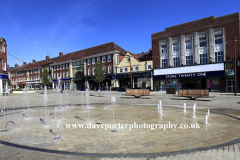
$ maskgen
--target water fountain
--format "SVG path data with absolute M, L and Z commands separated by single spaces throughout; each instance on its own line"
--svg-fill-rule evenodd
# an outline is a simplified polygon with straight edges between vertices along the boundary
M 193 107 L 193 114 L 192 118 L 196 118 L 195 114 L 196 102 Z
M 210 109 L 208 109 L 207 116 L 210 116 Z
M 206 115 L 205 120 L 205 125 L 210 125 L 208 122 L 208 115 Z
M 49 128 L 51 126 L 46 125 L 48 124 L 47 121 L 48 119 L 47 118 L 48 114 L 47 109 L 47 102 L 48 98 L 47 93 L 47 88 L 45 85 L 44 92 L 44 97 L 45 107 L 45 111 L 44 112 L 46 120 L 45 127 L 45 128 Z M 41 119 L 41 118 L 40 117 L 40 119 Z
M 29 111 L 29 107 L 28 100 L 27 96 L 28 96 L 26 89 L 24 87 L 23 92 L 23 110 L 24 108 L 25 104 L 25 102 L 28 107 L 28 111 Z M 24 109 L 25 113 L 23 115 L 23 120 L 28 120 L 27 116 L 26 115 L 26 109 L 25 111 Z
M 111 99 L 113 111 L 113 122 L 114 120 L 114 107 L 116 100 L 117 99 L 113 96 Z
M 164 115 L 162 112 L 162 103 L 160 99 L 158 106 L 158 109 L 160 113 L 160 115 Z
M 184 103 L 184 113 L 186 113 L 186 103 Z

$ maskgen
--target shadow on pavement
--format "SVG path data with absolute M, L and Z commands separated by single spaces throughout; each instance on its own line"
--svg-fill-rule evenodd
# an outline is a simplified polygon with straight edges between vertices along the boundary
M 182 98 L 184 99 L 180 98 L 171 98 L 169 99 L 176 100 L 192 100 L 189 98 Z M 193 100 L 196 101 L 211 101 L 211 100 L 197 99 Z

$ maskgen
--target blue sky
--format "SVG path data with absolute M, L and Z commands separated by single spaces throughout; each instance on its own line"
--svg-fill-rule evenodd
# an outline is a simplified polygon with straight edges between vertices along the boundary
M 44 60 L 47 53 L 51 58 L 58 56 L 59 52 L 63 52 L 65 54 L 110 42 L 114 42 L 125 50 L 130 51 L 137 54 L 143 51 L 148 51 L 151 46 L 151 34 L 162 31 L 167 27 L 215 15 L 217 17 L 237 12 L 240 12 L 240 0 L 225 1 L 221 0 L 213 0 L 209 1 L 201 0 L 170 0 L 166 1 L 160 0 L 150 0 L 146 1 L 132 0 L 90 0 L 86 1 L 80 0 L 21 0 L 6 0 L 8 1 L 0 0 L 0 6 L 1 24 L 0 37 L 5 38 L 7 42 L 7 52 L 20 59 L 18 60 L 8 55 L 8 64 L 13 67 L 15 63 L 22 65 L 22 60 L 32 63 L 32 59 L 36 59 L 37 61 Z

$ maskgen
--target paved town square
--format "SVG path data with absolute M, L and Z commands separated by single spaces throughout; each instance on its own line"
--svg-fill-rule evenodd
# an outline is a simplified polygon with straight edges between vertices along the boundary
M 1 96 L 0 101 L 3 102 L 0 107 L 1 111 L 0 120 L 0 137 L 1 159 L 113 159 L 240 159 L 239 145 L 240 139 L 239 134 L 240 128 L 239 123 L 240 117 L 239 102 L 239 94 L 235 97 L 233 93 L 210 92 L 210 98 L 197 98 L 195 101 L 185 97 L 180 97 L 162 92 L 150 92 L 150 96 L 141 96 L 139 99 L 132 96 L 126 96 L 125 92 L 107 91 L 101 91 L 101 98 L 96 91 L 90 91 L 88 96 L 85 91 L 70 91 L 64 90 L 63 93 L 51 90 L 50 89 L 47 93 L 42 90 L 32 93 L 14 93 L 8 96 Z M 187 106 L 184 112 L 184 102 Z M 195 113 L 193 107 L 196 103 Z M 114 103 L 113 96 L 116 100 Z M 45 97 L 47 97 L 45 105 Z

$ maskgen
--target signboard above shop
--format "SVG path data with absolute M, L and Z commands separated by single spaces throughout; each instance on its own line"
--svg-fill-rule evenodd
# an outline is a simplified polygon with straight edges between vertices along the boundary
M 225 75 L 228 76 L 234 76 L 234 63 L 225 63 Z

